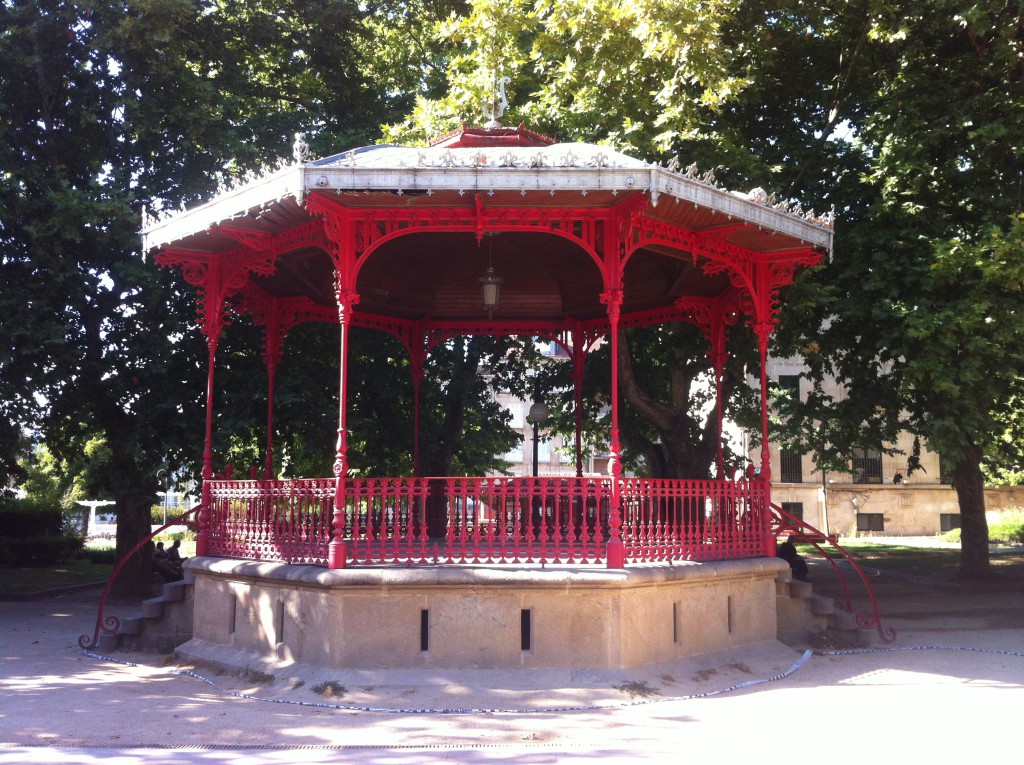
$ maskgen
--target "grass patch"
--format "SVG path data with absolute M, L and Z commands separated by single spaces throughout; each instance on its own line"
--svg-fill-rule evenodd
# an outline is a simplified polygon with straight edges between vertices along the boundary
M 347 689 L 338 681 L 331 680 L 312 686 L 311 690 L 319 695 L 329 698 L 341 698 L 347 693 Z
M 649 698 L 657 695 L 661 695 L 659 691 L 651 686 L 645 681 L 629 681 L 613 687 L 614 689 L 627 694 L 633 699 L 638 697 L 645 698 Z
M 56 588 L 100 582 L 104 582 L 111 576 L 113 565 L 77 560 L 56 566 L 39 568 L 29 567 L 0 567 L 0 592 L 16 594 L 36 592 Z
M 244 680 L 255 685 L 264 685 L 271 684 L 274 680 L 274 676 L 271 674 L 263 671 L 250 668 L 246 668 L 244 675 Z
M 1024 510 L 1014 509 L 992 515 L 989 522 L 989 536 L 991 540 L 1011 544 L 1024 544 Z
M 957 549 L 919 547 L 887 543 L 874 543 L 865 540 L 843 539 L 839 543 L 859 565 L 910 575 L 942 579 L 952 579 L 958 574 L 962 553 Z M 1024 551 L 994 553 L 990 559 L 993 572 L 1024 573 Z M 799 552 L 812 560 L 818 555 L 813 548 L 807 546 Z

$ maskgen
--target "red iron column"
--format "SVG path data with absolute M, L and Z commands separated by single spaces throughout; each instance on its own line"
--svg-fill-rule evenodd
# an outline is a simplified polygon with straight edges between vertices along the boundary
M 586 353 L 584 332 L 576 326 L 571 333 L 572 344 L 571 351 L 572 375 L 574 399 L 576 475 L 581 478 L 583 474 L 582 453 L 582 388 L 585 376 L 585 367 Z
M 333 505 L 332 540 L 329 544 L 328 557 L 328 565 L 330 569 L 345 568 L 347 564 L 347 544 L 344 539 L 346 528 L 346 508 L 347 500 L 345 484 L 345 478 L 348 467 L 347 460 L 347 354 L 353 307 L 359 302 L 359 296 L 354 292 L 343 290 L 339 285 L 336 291 L 340 329 L 339 352 L 339 421 L 336 457 L 333 467 L 333 472 L 337 480 Z
M 281 327 L 276 300 L 271 303 L 271 311 L 264 329 L 264 339 L 265 343 L 264 358 L 268 379 L 266 451 L 263 476 L 266 481 L 274 479 L 273 446 L 274 407 L 275 399 L 274 390 L 277 367 L 281 357 Z
M 771 501 L 771 473 L 769 440 L 767 357 L 768 342 L 775 326 L 769 322 L 763 322 L 752 325 L 752 329 L 757 339 L 759 352 L 760 368 L 761 447 L 761 465 L 759 479 L 762 483 L 764 500 L 764 511 L 767 519 L 768 507 Z M 775 539 L 770 533 L 766 533 L 765 540 L 765 556 L 775 557 Z
M 728 356 L 725 345 L 725 322 L 724 311 L 719 308 L 713 315 L 710 335 L 709 339 L 711 347 L 709 357 L 715 377 L 716 399 L 716 413 L 718 440 L 718 445 L 716 457 L 716 476 L 718 480 L 724 480 L 725 476 L 723 437 L 724 439 L 723 425 L 724 405 L 722 388 L 724 369 Z
M 203 481 L 201 505 L 204 507 L 196 513 L 197 538 L 196 543 L 196 556 L 203 556 L 208 553 L 211 488 L 209 484 L 213 477 L 213 452 L 212 441 L 214 390 L 216 353 L 220 335 L 226 322 L 224 311 L 223 278 L 222 270 L 218 261 L 210 261 L 202 272 L 203 280 L 200 287 L 202 294 L 200 301 L 202 320 L 202 331 L 207 340 L 208 350 L 208 371 L 206 393 L 206 414 L 204 444 L 201 473 Z
M 621 534 L 622 523 L 620 482 L 621 472 L 621 446 L 619 438 L 618 353 L 619 320 L 623 296 L 621 290 L 612 290 L 601 295 L 601 299 L 608 307 L 611 366 L 611 416 L 610 449 L 611 495 L 609 514 L 609 536 L 607 544 L 607 568 L 624 568 L 625 557 Z
M 421 388 L 425 375 L 426 351 L 424 330 L 419 327 L 412 335 L 409 347 L 411 366 L 411 375 L 413 387 L 414 409 L 413 476 L 421 477 L 420 454 L 420 398 Z

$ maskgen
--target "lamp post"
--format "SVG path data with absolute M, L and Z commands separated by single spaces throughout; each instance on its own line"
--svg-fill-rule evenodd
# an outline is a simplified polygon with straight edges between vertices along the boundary
M 827 494 L 828 488 L 827 472 L 824 454 L 827 444 L 827 430 L 828 420 L 822 420 L 821 425 L 821 462 L 820 466 L 821 471 L 822 491 L 822 519 L 823 531 L 827 538 L 829 534 L 828 507 L 828 498 Z
M 167 525 L 168 507 L 169 479 L 169 475 L 166 469 L 161 468 L 158 472 L 157 475 L 158 480 L 163 480 L 164 484 L 163 509 L 163 525 Z
M 535 393 L 533 403 L 530 408 L 528 417 L 533 426 L 533 476 L 538 477 L 538 456 L 539 434 L 539 427 L 545 423 L 550 417 L 550 409 L 539 399 L 539 394 Z

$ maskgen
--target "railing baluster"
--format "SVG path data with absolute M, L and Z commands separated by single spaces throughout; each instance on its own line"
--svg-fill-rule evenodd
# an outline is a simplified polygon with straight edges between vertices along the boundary
M 433 562 L 428 515 L 433 505 L 444 522 L 439 548 L 444 563 L 598 563 L 603 560 L 608 518 L 609 478 L 529 477 L 346 479 L 345 532 L 353 564 L 421 564 Z M 763 555 L 768 518 L 760 481 L 697 481 L 621 478 L 622 536 L 628 561 L 702 560 Z M 325 564 L 331 529 L 333 479 L 295 479 L 287 481 L 210 481 L 211 504 L 204 515 L 211 555 Z

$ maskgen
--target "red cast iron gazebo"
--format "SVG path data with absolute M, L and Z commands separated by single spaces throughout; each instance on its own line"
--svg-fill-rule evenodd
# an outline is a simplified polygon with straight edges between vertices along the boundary
M 775 555 L 769 520 L 770 485 L 765 357 L 780 306 L 780 293 L 801 269 L 819 263 L 832 247 L 832 216 L 820 217 L 755 190 L 746 195 L 724 190 L 694 167 L 655 166 L 597 144 L 561 143 L 523 128 L 463 128 L 423 148 L 377 145 L 310 161 L 301 135 L 297 137 L 294 162 L 223 193 L 204 206 L 145 222 L 144 247 L 160 265 L 176 267 L 199 294 L 199 315 L 210 353 L 203 471 L 203 509 L 198 518 L 197 555 L 323 565 L 335 569 L 355 564 L 514 563 L 603 563 L 614 569 L 631 563 L 718 560 Z M 531 336 L 558 342 L 572 359 L 578 413 L 585 356 L 602 339 L 611 345 L 610 475 L 599 478 L 582 476 L 578 414 L 576 478 L 420 476 L 417 447 L 413 477 L 355 477 L 348 475 L 346 399 L 348 339 L 354 328 L 386 331 L 401 340 L 411 360 L 418 432 L 419 386 L 430 349 L 453 337 L 478 334 Z M 716 480 L 655 480 L 621 476 L 616 348 L 621 327 L 688 321 L 705 331 L 719 391 L 730 326 L 746 321 L 757 338 L 761 360 L 762 465 L 758 474 L 730 479 L 719 456 Z M 338 439 L 333 477 L 277 480 L 272 459 L 274 381 L 287 332 L 308 320 L 339 325 L 339 390 Z M 262 478 L 215 480 L 212 442 L 217 344 L 232 314 L 246 314 L 263 327 L 268 378 L 267 453 Z

